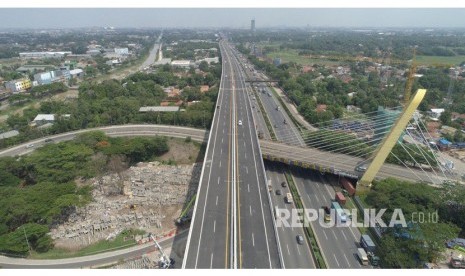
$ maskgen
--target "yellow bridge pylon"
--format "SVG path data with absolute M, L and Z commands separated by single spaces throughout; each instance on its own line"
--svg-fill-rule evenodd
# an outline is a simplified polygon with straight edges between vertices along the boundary
M 371 159 L 373 160 L 370 164 L 360 180 L 358 181 L 357 186 L 357 193 L 366 191 L 370 187 L 373 180 L 383 164 L 402 133 L 408 124 L 414 113 L 417 108 L 421 102 L 425 95 L 426 91 L 425 89 L 419 89 L 414 96 L 404 108 L 404 109 L 400 116 L 393 125 L 390 132 L 385 136 L 380 145 L 373 155 Z

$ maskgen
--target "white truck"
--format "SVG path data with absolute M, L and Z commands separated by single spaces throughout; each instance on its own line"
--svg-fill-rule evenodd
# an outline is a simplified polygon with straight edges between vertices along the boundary
M 360 261 L 363 266 L 368 266 L 369 262 L 367 254 L 364 248 L 357 248 L 357 255 Z

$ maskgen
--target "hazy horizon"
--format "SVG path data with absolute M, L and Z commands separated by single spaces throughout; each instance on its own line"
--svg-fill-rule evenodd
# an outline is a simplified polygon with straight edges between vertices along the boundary
M 250 19 L 256 19 L 256 29 L 276 27 L 319 27 L 384 28 L 464 28 L 463 20 L 465 16 L 465 8 L 320 8 L 196 8 L 53 8 L 0 8 L 0 16 L 2 20 L 1 29 L 35 29 L 97 27 L 134 28 L 243 28 L 250 28 Z

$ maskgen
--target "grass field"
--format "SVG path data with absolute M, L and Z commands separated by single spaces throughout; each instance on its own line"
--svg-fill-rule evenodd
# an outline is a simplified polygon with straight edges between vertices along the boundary
M 465 61 L 465 55 L 455 56 L 424 56 L 418 55 L 420 56 L 416 56 L 416 61 L 418 65 L 425 65 L 429 66 L 440 65 L 444 65 L 455 66 L 460 65 L 460 63 Z
M 336 61 L 332 61 L 325 59 L 311 58 L 307 57 L 299 56 L 297 50 L 289 49 L 287 50 L 279 51 L 268 53 L 267 56 L 271 58 L 281 58 L 281 59 L 283 63 L 292 62 L 296 62 L 297 64 L 304 65 L 310 65 L 314 64 L 329 65 L 329 66 L 333 65 L 337 65 L 340 63 Z
M 146 232 L 139 230 L 130 230 L 129 234 L 125 234 L 121 233 L 112 241 L 108 241 L 104 240 L 88 246 L 77 251 L 74 251 L 56 248 L 52 249 L 47 252 L 43 253 L 32 252 L 29 258 L 36 259 L 56 259 L 78 257 L 96 254 L 101 253 L 108 251 L 126 248 L 138 244 L 131 238 L 126 238 L 131 234 L 142 234 Z

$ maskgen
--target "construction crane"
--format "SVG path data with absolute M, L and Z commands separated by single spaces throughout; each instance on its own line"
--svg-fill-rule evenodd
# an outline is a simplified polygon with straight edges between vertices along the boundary
M 404 105 L 407 105 L 409 101 L 411 96 L 411 92 L 412 88 L 417 65 L 416 64 L 415 60 L 416 54 L 416 49 L 414 46 L 413 50 L 413 54 L 412 61 L 408 76 L 404 93 Z
M 168 257 L 165 253 L 163 249 L 160 245 L 156 240 L 152 234 L 150 232 L 150 237 L 153 241 L 155 244 L 155 246 L 159 251 L 161 253 L 161 257 L 159 261 L 159 267 L 166 269 L 171 268 L 173 268 L 174 264 L 174 260 Z

